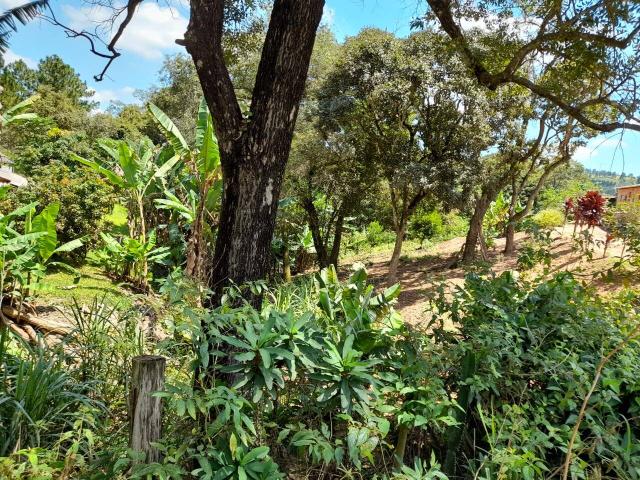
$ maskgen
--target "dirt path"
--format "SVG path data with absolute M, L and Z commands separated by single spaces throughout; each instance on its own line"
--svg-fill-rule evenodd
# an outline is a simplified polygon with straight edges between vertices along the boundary
M 398 308 L 406 322 L 418 324 L 428 321 L 429 315 L 425 313 L 429 300 L 437 291 L 438 286 L 444 282 L 446 291 L 450 291 L 458 286 L 463 285 L 465 275 L 472 269 L 487 268 L 496 274 L 516 268 L 518 255 L 506 256 L 502 253 L 505 243 L 505 239 L 497 239 L 494 246 L 490 248 L 487 262 L 480 262 L 474 267 L 462 267 L 454 266 L 456 255 L 461 251 L 465 239 L 461 237 L 440 243 L 428 249 L 415 249 L 404 252 L 398 271 L 398 280 L 403 287 L 398 303 Z M 603 257 L 603 249 L 606 233 L 597 227 L 593 234 L 594 241 L 592 258 L 588 259 L 577 250 L 572 235 L 574 225 L 568 225 L 563 229 L 559 228 L 553 233 L 551 274 L 566 270 L 574 272 L 577 277 L 596 285 L 600 292 L 613 292 L 620 288 L 622 284 L 607 282 L 597 274 L 608 271 L 614 261 L 613 257 L 621 255 L 621 244 L 614 242 L 608 247 L 606 257 Z M 385 286 L 390 252 L 383 252 L 360 260 L 366 265 L 372 282 L 379 286 Z M 516 245 L 519 250 L 525 245 L 527 238 L 522 232 L 516 235 Z M 533 276 L 536 272 L 526 272 L 523 274 Z M 342 263 L 346 266 L 351 264 L 348 259 Z

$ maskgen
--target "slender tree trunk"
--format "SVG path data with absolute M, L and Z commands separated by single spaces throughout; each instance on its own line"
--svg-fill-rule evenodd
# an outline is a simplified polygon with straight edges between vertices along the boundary
M 290 252 L 289 247 L 285 245 L 283 253 L 283 273 L 284 281 L 288 283 L 291 282 L 292 277 L 291 272 L 290 256 Z
M 140 219 L 140 242 L 144 245 L 146 242 L 146 227 L 144 207 L 144 201 L 142 197 L 139 197 L 137 200 Z M 145 256 L 142 260 L 141 271 L 141 286 L 146 290 L 148 287 L 148 262 Z
M 516 183 L 516 178 L 513 176 L 511 184 L 511 198 L 509 207 L 508 216 L 505 232 L 505 246 L 504 253 L 507 255 L 513 255 L 515 251 L 515 226 L 516 222 L 515 219 L 516 209 L 519 193 Z
M 504 253 L 507 255 L 513 255 L 515 252 L 515 225 L 513 222 L 509 222 L 506 227 L 505 234 L 505 248 Z
M 313 203 L 312 199 L 305 199 L 302 203 L 303 208 L 307 213 L 309 227 L 311 232 L 318 263 L 321 269 L 329 266 L 329 256 L 327 252 L 327 247 L 322 236 L 319 217 L 316 209 Z
M 404 465 L 404 459 L 409 431 L 409 427 L 407 424 L 403 424 L 398 427 L 397 434 L 398 437 L 394 451 L 394 468 L 399 469 Z
M 469 263 L 475 260 L 476 256 L 476 248 L 478 244 L 482 230 L 483 221 L 486 214 L 492 201 L 490 193 L 483 193 L 477 200 L 474 212 L 471 218 L 469 228 L 465 242 L 462 259 L 463 263 Z
M 402 249 L 402 247 L 406 231 L 407 219 L 403 217 L 400 219 L 400 223 L 396 229 L 396 235 L 393 253 L 389 264 L 389 268 L 388 275 L 387 279 L 389 284 L 395 284 L 397 281 L 397 272 Z
M 197 209 L 195 218 L 191 228 L 191 234 L 188 241 L 187 248 L 187 258 L 185 272 L 186 275 L 194 279 L 203 280 L 204 244 L 203 234 L 204 220 L 204 198 L 201 192 L 201 199 Z
M 333 265 L 337 268 L 338 266 L 340 250 L 343 230 L 344 224 L 344 214 L 342 210 L 341 210 L 336 220 L 334 237 L 332 247 L 331 253 L 329 259 L 329 263 Z

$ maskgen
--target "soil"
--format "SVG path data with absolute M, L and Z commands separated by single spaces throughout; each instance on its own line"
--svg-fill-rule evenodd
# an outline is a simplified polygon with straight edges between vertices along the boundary
M 470 266 L 458 266 L 456 261 L 464 243 L 464 237 L 459 237 L 438 244 L 426 249 L 415 249 L 403 255 L 398 271 L 398 280 L 402 287 L 402 292 L 398 300 L 397 307 L 406 322 L 415 325 L 425 324 L 430 317 L 427 311 L 430 299 L 436 294 L 439 286 L 444 283 L 445 291 L 450 293 L 454 289 L 463 285 L 465 275 L 474 269 L 497 275 L 507 270 L 515 270 L 517 266 L 518 251 L 512 257 L 502 254 L 506 240 L 500 237 L 489 250 L 487 259 Z M 564 271 L 571 271 L 578 278 L 596 287 L 600 293 L 615 293 L 623 287 L 637 282 L 635 276 L 619 274 L 610 279 L 605 276 L 622 252 L 622 245 L 618 242 L 610 242 L 605 256 L 604 249 L 606 233 L 597 227 L 592 233 L 591 256 L 582 253 L 573 236 L 573 225 L 569 225 L 556 229 L 552 235 L 553 240 L 551 250 L 552 261 L 549 275 Z M 371 280 L 377 287 L 388 286 L 386 276 L 391 252 L 383 252 L 359 260 L 365 264 Z M 519 232 L 516 236 L 516 247 L 519 252 L 529 239 L 525 234 Z M 520 273 L 532 277 L 543 274 L 542 268 L 538 268 L 533 271 Z M 348 259 L 342 262 L 346 268 L 350 263 Z M 579 234 L 575 238 L 581 238 Z

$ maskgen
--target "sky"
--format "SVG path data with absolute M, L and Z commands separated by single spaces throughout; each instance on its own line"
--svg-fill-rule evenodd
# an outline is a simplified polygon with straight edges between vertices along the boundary
M 93 99 L 100 102 L 102 108 L 106 108 L 111 101 L 136 102 L 135 90 L 145 89 L 157 82 L 157 75 L 165 56 L 184 50 L 175 43 L 175 39 L 182 38 L 188 22 L 187 0 L 155 1 L 143 2 L 119 44 L 123 55 L 111 65 L 106 78 L 101 82 L 94 81 L 93 76 L 102 70 L 103 60 L 89 52 L 87 42 L 82 38 L 68 39 L 61 28 L 55 27 L 43 20 L 35 20 L 12 36 L 10 49 L 5 55 L 5 62 L 21 59 L 34 68 L 40 59 L 52 54 L 57 54 L 76 69 L 82 77 L 95 92 Z M 408 34 L 410 21 L 422 12 L 422 6 L 426 3 L 419 0 L 327 0 L 322 22 L 331 27 L 339 40 L 355 34 L 364 27 L 375 26 L 403 36 Z M 586 146 L 577 148 L 574 158 L 590 168 L 640 175 L 640 132 L 620 131 L 606 136 L 600 136 L 592 140 Z M 104 18 L 104 12 L 79 0 L 54 0 L 52 4 L 55 13 L 59 20 L 76 29 L 94 29 L 96 19 Z M 21 4 L 26 0 L 0 0 L 0 11 Z

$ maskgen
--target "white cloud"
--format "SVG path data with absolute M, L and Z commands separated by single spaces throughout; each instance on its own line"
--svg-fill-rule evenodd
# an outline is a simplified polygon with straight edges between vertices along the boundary
M 30 58 L 17 54 L 11 50 L 7 50 L 3 55 L 4 60 L 6 64 L 12 63 L 21 60 L 30 68 L 35 69 L 37 66 L 37 62 Z
M 324 25 L 330 28 L 334 25 L 336 14 L 335 10 L 327 5 L 325 5 L 323 10 L 322 23 Z
M 573 159 L 577 161 L 582 162 L 590 160 L 594 158 L 597 154 L 596 150 L 587 146 L 580 146 L 576 148 L 576 149 L 573 155 Z
M 93 95 L 89 98 L 93 101 L 99 102 L 103 105 L 107 105 L 113 101 L 119 101 L 130 102 L 132 96 L 135 91 L 134 87 L 127 86 L 117 89 L 107 89 L 93 90 Z
M 162 57 L 167 50 L 178 48 L 174 41 L 178 38 L 182 38 L 187 27 L 188 21 L 178 10 L 168 7 L 162 7 L 155 3 L 145 3 L 141 4 L 117 45 L 119 48 L 149 59 L 156 59 Z M 64 5 L 63 10 L 72 28 L 79 30 L 84 29 L 91 32 L 108 24 L 104 22 L 110 17 L 111 10 L 103 7 L 85 7 L 79 8 L 68 5 Z M 108 28 L 104 33 L 109 39 L 114 32 Z M 122 19 L 116 21 L 116 27 Z
M 23 5 L 26 3 L 25 0 L 0 0 L 0 9 L 5 10 L 11 9 L 21 5 Z

